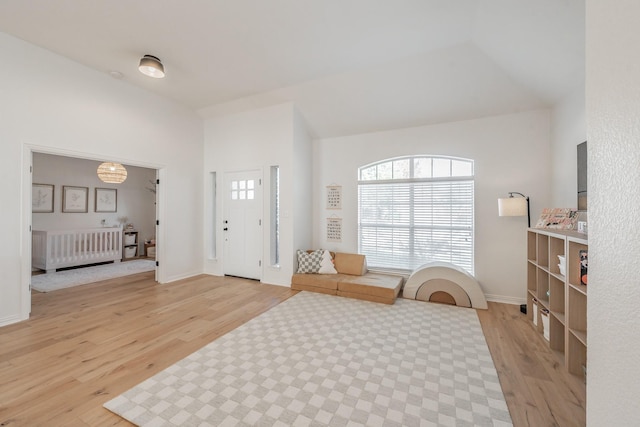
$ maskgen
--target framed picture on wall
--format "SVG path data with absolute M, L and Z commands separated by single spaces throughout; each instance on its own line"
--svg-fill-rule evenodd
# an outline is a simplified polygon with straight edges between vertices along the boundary
M 95 212 L 117 212 L 117 189 L 95 188 Z
M 342 208 L 341 204 L 342 196 L 342 187 L 338 185 L 330 185 L 326 187 L 327 189 L 327 198 L 326 203 L 327 201 L 326 209 L 338 209 L 338 210 Z
M 63 187 L 62 212 L 69 213 L 88 213 L 88 187 L 64 186 Z
M 333 216 L 327 219 L 327 234 L 326 238 L 327 242 L 342 242 L 342 218 L 337 217 Z
M 38 184 L 34 183 L 32 186 L 32 213 L 50 213 L 54 212 L 54 185 L 44 184 Z

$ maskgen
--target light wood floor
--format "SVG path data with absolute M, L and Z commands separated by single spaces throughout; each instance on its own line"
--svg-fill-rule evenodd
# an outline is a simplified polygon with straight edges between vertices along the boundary
M 534 330 L 533 326 L 519 310 L 519 306 L 489 302 L 489 310 L 478 310 L 478 314 L 501 384 L 513 422 L 514 426 L 584 426 L 586 422 L 586 387 L 582 379 L 568 373 L 565 368 L 562 356 L 552 351 L 542 336 Z
M 130 426 L 128 422 L 102 408 L 102 404 L 296 293 L 287 288 L 262 284 L 252 281 L 226 277 L 199 276 L 165 285 L 158 285 L 153 280 L 153 272 L 48 293 L 34 293 L 31 320 L 0 328 L 0 426 Z M 584 426 L 585 386 L 575 378 L 565 373 L 563 366 L 514 306 L 491 303 L 489 311 L 478 311 L 515 426 Z

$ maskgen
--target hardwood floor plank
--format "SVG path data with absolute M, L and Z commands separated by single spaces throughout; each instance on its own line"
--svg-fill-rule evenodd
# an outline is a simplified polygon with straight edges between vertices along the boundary
M 288 288 L 258 284 L 254 281 L 201 276 L 167 285 L 156 285 L 150 273 L 137 275 L 45 294 L 33 293 L 33 311 L 31 320 L 0 329 L 0 342 L 14 344 L 0 348 L 0 425 L 130 425 L 101 407 L 103 403 L 190 354 L 213 339 L 202 338 L 220 336 L 296 293 Z M 221 317 L 215 313 L 230 314 L 230 318 Z
M 485 334 L 485 338 L 489 346 L 500 381 L 510 412 L 514 426 L 542 426 L 544 418 L 536 407 L 534 398 L 529 389 L 524 386 L 526 379 L 518 367 L 518 357 L 519 351 L 513 351 L 510 346 L 500 345 L 493 345 L 489 343 L 506 343 L 511 341 L 513 335 L 500 326 L 505 319 L 499 319 L 498 323 L 493 317 L 498 311 L 490 312 L 493 308 L 490 303 L 489 312 L 477 311 Z
M 153 281 L 153 272 L 135 275 L 48 293 L 32 293 L 32 317 L 28 321 L 0 328 L 0 426 L 50 425 L 81 426 L 131 426 L 128 422 L 104 409 L 102 404 L 297 293 L 286 287 L 265 285 L 255 281 L 227 277 L 199 276 L 160 286 Z M 515 426 L 584 425 L 585 387 L 579 379 L 566 373 L 561 360 L 519 312 L 517 306 L 489 303 L 489 310 L 478 312 Z
M 578 379 L 567 372 L 560 356 L 550 349 L 543 337 L 534 330 L 533 326 L 519 310 L 519 306 L 494 303 L 489 303 L 489 311 L 478 310 L 478 315 L 499 376 L 502 388 L 515 426 L 584 426 L 586 422 L 586 387 Z

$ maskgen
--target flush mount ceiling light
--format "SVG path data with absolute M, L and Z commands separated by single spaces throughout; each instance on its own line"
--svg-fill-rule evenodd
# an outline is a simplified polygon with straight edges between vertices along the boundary
M 151 77 L 156 78 L 163 78 L 165 75 L 164 68 L 159 58 L 151 55 L 144 55 L 141 59 L 139 65 L 139 71 L 144 74 Z
M 121 183 L 125 181 L 127 177 L 127 171 L 123 165 L 118 163 L 108 162 L 103 162 L 97 169 L 97 175 L 103 182 L 108 183 L 113 183 L 117 184 Z

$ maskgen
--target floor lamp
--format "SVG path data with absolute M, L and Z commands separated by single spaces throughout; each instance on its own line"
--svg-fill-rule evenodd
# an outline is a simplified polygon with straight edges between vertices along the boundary
M 531 227 L 530 220 L 530 214 L 529 197 L 519 192 L 509 192 L 509 198 L 498 198 L 498 204 L 499 216 L 527 216 L 528 223 L 528 227 Z M 514 197 L 514 194 L 520 196 L 522 197 Z

